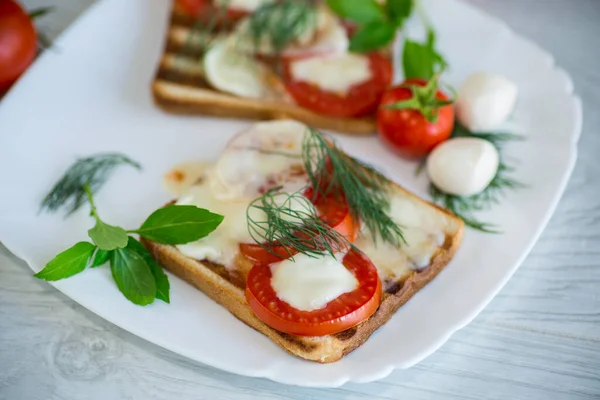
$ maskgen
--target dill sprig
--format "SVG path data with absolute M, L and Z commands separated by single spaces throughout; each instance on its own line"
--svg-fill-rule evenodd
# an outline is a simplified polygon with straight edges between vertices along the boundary
M 305 254 L 311 257 L 319 257 L 325 252 L 333 255 L 351 246 L 346 237 L 334 230 L 319 218 L 313 205 L 301 192 L 287 193 L 280 192 L 281 186 L 267 192 L 252 202 L 247 209 L 248 230 L 251 236 L 263 249 L 276 256 L 282 256 L 273 250 L 280 247 L 293 259 L 293 255 L 297 252 Z M 267 218 L 258 220 L 253 215 L 253 210 L 263 211 Z
M 251 41 L 257 49 L 262 43 L 268 43 L 273 50 L 275 54 L 279 54 L 283 49 L 301 37 L 309 27 L 316 26 L 317 13 L 315 5 L 308 1 L 288 0 L 276 1 L 278 2 L 268 3 L 263 5 L 250 15 L 247 27 L 247 33 Z
M 71 166 L 43 200 L 41 206 L 41 211 L 55 212 L 60 208 L 65 207 L 67 215 L 71 214 L 81 207 L 87 200 L 88 196 L 85 187 L 88 186 L 91 193 L 95 193 L 108 179 L 116 167 L 123 165 L 131 165 L 137 169 L 141 169 L 141 165 L 135 161 L 124 155 L 119 153 L 107 153 L 79 159 Z
M 333 143 L 310 127 L 303 142 L 303 159 L 305 168 L 310 184 L 313 189 L 313 200 L 333 194 L 337 198 L 346 202 L 350 213 L 355 221 L 361 221 L 370 232 L 375 240 L 379 237 L 386 242 L 399 246 L 404 240 L 401 227 L 388 215 L 390 182 L 387 178 L 371 166 L 356 159 L 346 154 Z
M 502 150 L 504 145 L 510 141 L 525 140 L 522 136 L 506 132 L 472 132 L 457 122 L 450 137 L 471 137 L 486 140 L 496 147 L 500 156 L 500 161 L 498 169 L 494 177 L 486 189 L 481 193 L 467 197 L 454 195 L 443 192 L 432 183 L 430 183 L 429 192 L 434 202 L 446 208 L 462 219 L 467 226 L 486 233 L 501 233 L 496 225 L 478 220 L 472 213 L 489 209 L 500 202 L 507 191 L 523 188 L 526 186 L 510 176 L 515 169 L 506 163 Z
M 470 131 L 460 123 L 455 123 L 455 125 L 451 135 L 452 138 L 461 137 L 470 137 L 483 139 L 488 141 L 491 143 L 499 150 L 507 143 L 513 141 L 523 141 L 524 137 L 520 135 L 502 131 L 494 132 L 472 132 Z
M 298 252 L 314 257 L 321 256 L 323 252 L 334 254 L 351 246 L 348 239 L 319 218 L 313 204 L 321 198 L 333 195 L 341 202 L 345 202 L 351 215 L 355 221 L 360 221 L 371 233 L 375 240 L 380 239 L 399 246 L 404 240 L 401 228 L 388 214 L 390 181 L 373 167 L 346 154 L 332 141 L 310 127 L 305 134 L 302 146 L 302 158 L 308 179 L 308 185 L 292 194 L 281 192 L 281 187 L 270 190 L 252 202 L 247 209 L 248 230 L 251 236 L 262 248 L 274 255 L 281 257 L 281 251 L 277 252 L 273 249 L 284 250 L 290 257 Z M 266 213 L 266 218 L 258 220 L 253 216 L 254 209 Z M 304 194 L 308 188 L 312 189 L 312 198 L 308 199 Z
M 488 233 L 501 233 L 494 224 L 480 221 L 472 213 L 488 209 L 494 205 L 499 203 L 504 195 L 506 190 L 512 190 L 525 187 L 524 185 L 510 177 L 513 168 L 503 163 L 501 163 L 495 176 L 486 189 L 482 192 L 476 195 L 465 197 L 448 194 L 442 191 L 432 184 L 429 186 L 429 192 L 435 202 L 441 205 L 451 211 L 457 216 L 463 220 L 467 226 L 480 231 Z

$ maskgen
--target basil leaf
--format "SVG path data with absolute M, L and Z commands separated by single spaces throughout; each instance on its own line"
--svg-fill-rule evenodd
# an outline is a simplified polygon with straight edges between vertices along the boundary
M 96 225 L 88 231 L 88 235 L 101 250 L 113 250 L 117 248 L 123 248 L 127 245 L 128 239 L 127 232 L 122 228 L 117 226 L 113 226 L 105 223 L 99 219 L 97 219 Z
M 148 265 L 144 259 L 133 249 L 128 247 L 115 250 L 111 252 L 111 271 L 114 279 L 119 289 L 125 297 L 135 304 L 140 305 L 146 305 L 152 303 L 156 296 L 157 291 L 154 278 Z
M 197 240 L 206 236 L 217 228 L 222 221 L 224 216 L 212 213 L 205 209 L 189 205 L 169 205 L 169 206 L 159 209 L 150 215 L 138 230 L 132 231 L 145 238 L 164 244 L 184 244 Z
M 390 18 L 394 23 L 397 27 L 402 26 L 404 22 L 412 13 L 414 5 L 414 0 L 387 0 L 385 5 L 386 11 Z
M 92 258 L 92 263 L 91 261 L 90 267 L 93 268 L 104 265 L 109 260 L 110 254 L 111 252 L 97 248 Z
M 386 22 L 372 22 L 359 29 L 352 37 L 350 43 L 350 51 L 359 52 L 366 52 L 375 50 L 389 43 L 393 40 L 396 31 L 394 26 Z
M 158 264 L 144 246 L 138 241 L 132 237 L 129 237 L 129 242 L 127 248 L 134 250 L 146 261 L 154 277 L 157 290 L 156 294 L 156 298 L 170 304 L 170 284 L 167 276 L 160 265 Z
M 77 244 L 59 254 L 52 260 L 39 272 L 34 275 L 36 277 L 48 281 L 54 281 L 70 277 L 84 270 L 88 264 L 96 246 L 88 242 L 78 242 Z
M 414 41 L 406 40 L 405 42 L 403 54 L 403 66 L 405 79 L 416 78 L 421 78 L 427 80 L 431 79 L 435 72 L 435 66 L 437 62 L 436 58 L 436 54 L 434 50 L 428 46 Z
M 383 21 L 385 18 L 385 14 L 381 6 L 375 0 L 327 0 L 328 6 L 337 14 L 343 18 L 351 20 L 360 24 L 364 24 L 375 21 Z

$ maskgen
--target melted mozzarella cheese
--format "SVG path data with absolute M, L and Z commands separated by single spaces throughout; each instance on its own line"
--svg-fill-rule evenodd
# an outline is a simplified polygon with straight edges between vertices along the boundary
M 247 213 L 248 206 L 265 188 L 283 186 L 283 191 L 290 193 L 295 192 L 306 185 L 306 177 L 303 172 L 301 153 L 302 143 L 307 126 L 294 121 L 282 120 L 255 124 L 249 129 L 233 138 L 221 156 L 214 165 L 201 167 L 193 165 L 186 165 L 177 167 L 167 175 L 167 182 L 174 175 L 180 177 L 182 173 L 187 173 L 182 178 L 183 182 L 170 183 L 180 193 L 185 193 L 176 204 L 194 205 L 224 216 L 223 222 L 210 235 L 195 242 L 178 246 L 179 250 L 189 257 L 201 260 L 207 260 L 233 268 L 239 243 L 253 243 L 254 241 L 248 230 Z M 297 219 L 299 215 L 316 212 L 309 200 L 298 196 L 290 200 L 287 195 L 274 196 L 275 205 L 284 206 L 286 213 L 282 213 L 281 218 L 288 220 Z M 264 212 L 252 207 L 249 212 L 254 221 L 265 221 L 267 217 Z M 194 182 L 195 186 L 187 187 L 190 181 Z
M 366 82 L 371 78 L 372 74 L 368 57 L 358 54 L 350 53 L 346 53 L 338 56 L 328 57 L 314 57 L 297 60 L 291 64 L 291 71 L 292 75 L 295 80 L 309 83 L 317 86 L 323 90 L 338 93 L 346 93 L 350 90 L 352 86 Z
M 214 0 L 216 6 L 226 7 L 237 10 L 243 11 L 252 12 L 264 5 L 270 3 L 272 3 L 276 0 Z
M 412 271 L 411 267 L 411 263 L 405 253 L 396 246 L 378 239 L 376 244 L 372 236 L 367 232 L 363 232 L 356 241 L 355 244 L 361 251 L 363 251 L 376 267 L 381 281 L 395 281 L 401 279 Z
M 207 209 L 214 213 L 220 214 L 224 216 L 223 222 L 209 235 L 197 241 L 182 245 L 176 247 L 186 256 L 200 260 L 207 260 L 224 265 L 228 267 L 233 266 L 238 249 L 239 243 L 254 242 L 248 231 L 246 212 L 251 199 L 247 198 L 242 198 L 225 201 L 221 200 L 214 196 L 207 182 L 189 188 L 188 193 L 176 202 L 180 205 L 194 205 L 198 207 Z M 256 220 L 266 219 L 265 214 L 256 209 L 251 209 L 252 215 Z
M 271 265 L 272 275 L 271 284 L 279 298 L 295 308 L 304 311 L 311 311 L 323 308 L 331 301 L 343 294 L 354 290 L 357 286 L 358 282 L 354 275 L 339 261 L 329 255 L 325 255 L 321 258 L 315 258 L 302 254 L 294 256 L 294 260 L 287 260 Z
M 381 281 L 396 281 L 406 276 L 413 270 L 419 270 L 427 267 L 436 251 L 443 245 L 445 238 L 446 221 L 444 217 L 428 208 L 424 207 L 408 196 L 400 193 L 394 193 L 390 200 L 390 215 L 394 221 L 400 225 L 406 242 L 397 247 L 378 238 L 375 241 L 369 232 L 362 232 L 355 244 L 360 249 L 372 260 L 378 271 Z
M 391 197 L 390 206 L 390 214 L 393 220 L 403 228 L 403 232 L 406 243 L 401 245 L 401 248 L 411 262 L 413 266 L 419 269 L 428 266 L 434 253 L 442 246 L 445 240 L 445 235 L 447 220 L 445 216 L 428 207 L 423 207 L 422 203 L 406 195 L 395 195 Z
M 253 207 L 248 210 L 248 207 L 255 197 L 242 197 L 224 201 L 215 196 L 209 184 L 210 169 L 209 168 L 205 181 L 188 189 L 185 195 L 177 201 L 177 205 L 194 205 L 224 216 L 223 222 L 209 235 L 197 241 L 182 245 L 176 247 L 186 256 L 200 260 L 208 260 L 223 265 L 228 268 L 235 268 L 235 259 L 239 251 L 239 243 L 255 243 L 248 229 L 247 211 L 254 221 L 266 221 L 267 217 L 265 213 Z M 316 211 L 311 207 L 309 199 L 305 198 L 305 202 L 297 199 L 285 203 L 286 213 L 280 215 L 283 219 L 292 220 L 296 215 L 304 213 L 315 213 Z M 274 200 L 279 204 L 284 202 L 278 202 L 277 195 Z M 281 195 L 282 200 L 288 196 Z
M 233 138 L 217 162 L 210 176 L 213 191 L 218 198 L 224 200 L 242 197 L 252 196 L 256 197 L 260 188 L 270 181 L 272 186 L 282 183 L 291 184 L 294 180 L 301 181 L 303 168 L 301 156 L 302 144 L 307 127 L 299 122 L 288 120 L 275 121 L 254 124 L 251 128 Z M 297 171 L 296 177 L 292 174 Z
M 203 179 L 205 172 L 210 165 L 210 164 L 203 162 L 185 162 L 175 166 L 164 175 L 163 183 L 168 193 L 177 198 L 181 196 L 192 186 L 198 183 Z

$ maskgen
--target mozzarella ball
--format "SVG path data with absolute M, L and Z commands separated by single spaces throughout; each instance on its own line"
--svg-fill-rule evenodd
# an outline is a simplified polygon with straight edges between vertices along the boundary
M 437 146 L 429 155 L 426 166 L 427 173 L 432 183 L 439 189 L 449 194 L 460 196 L 471 196 L 480 193 L 487 188 L 497 172 L 499 164 L 499 155 L 497 149 L 488 141 L 477 138 L 453 138 Z
M 456 105 L 457 117 L 460 123 L 472 131 L 483 131 L 495 129 L 509 118 L 515 107 L 518 94 L 518 86 L 503 76 L 484 72 L 479 72 L 470 76 L 464 81 L 459 90 Z

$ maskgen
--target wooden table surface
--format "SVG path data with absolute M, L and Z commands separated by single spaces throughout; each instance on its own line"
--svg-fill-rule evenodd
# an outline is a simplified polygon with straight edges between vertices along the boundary
M 576 90 L 583 100 L 585 123 L 579 147 L 580 155 L 575 171 L 556 213 L 538 243 L 513 278 L 484 311 L 469 325 L 455 334 L 439 351 L 412 369 L 395 371 L 387 379 L 369 384 L 348 384 L 338 389 L 311 389 L 286 386 L 269 381 L 232 375 L 191 361 L 142 340 L 92 314 L 43 282 L 34 279 L 29 268 L 0 245 L 0 400 L 35 399 L 103 400 L 124 399 L 296 399 L 317 398 L 322 400 L 381 399 L 600 399 L 600 131 L 600 0 L 468 0 L 474 4 L 504 19 L 517 31 L 532 38 L 554 54 L 558 63 L 572 75 Z M 39 22 L 50 36 L 56 36 L 87 8 L 91 0 L 24 0 L 27 7 L 56 4 L 56 11 Z

